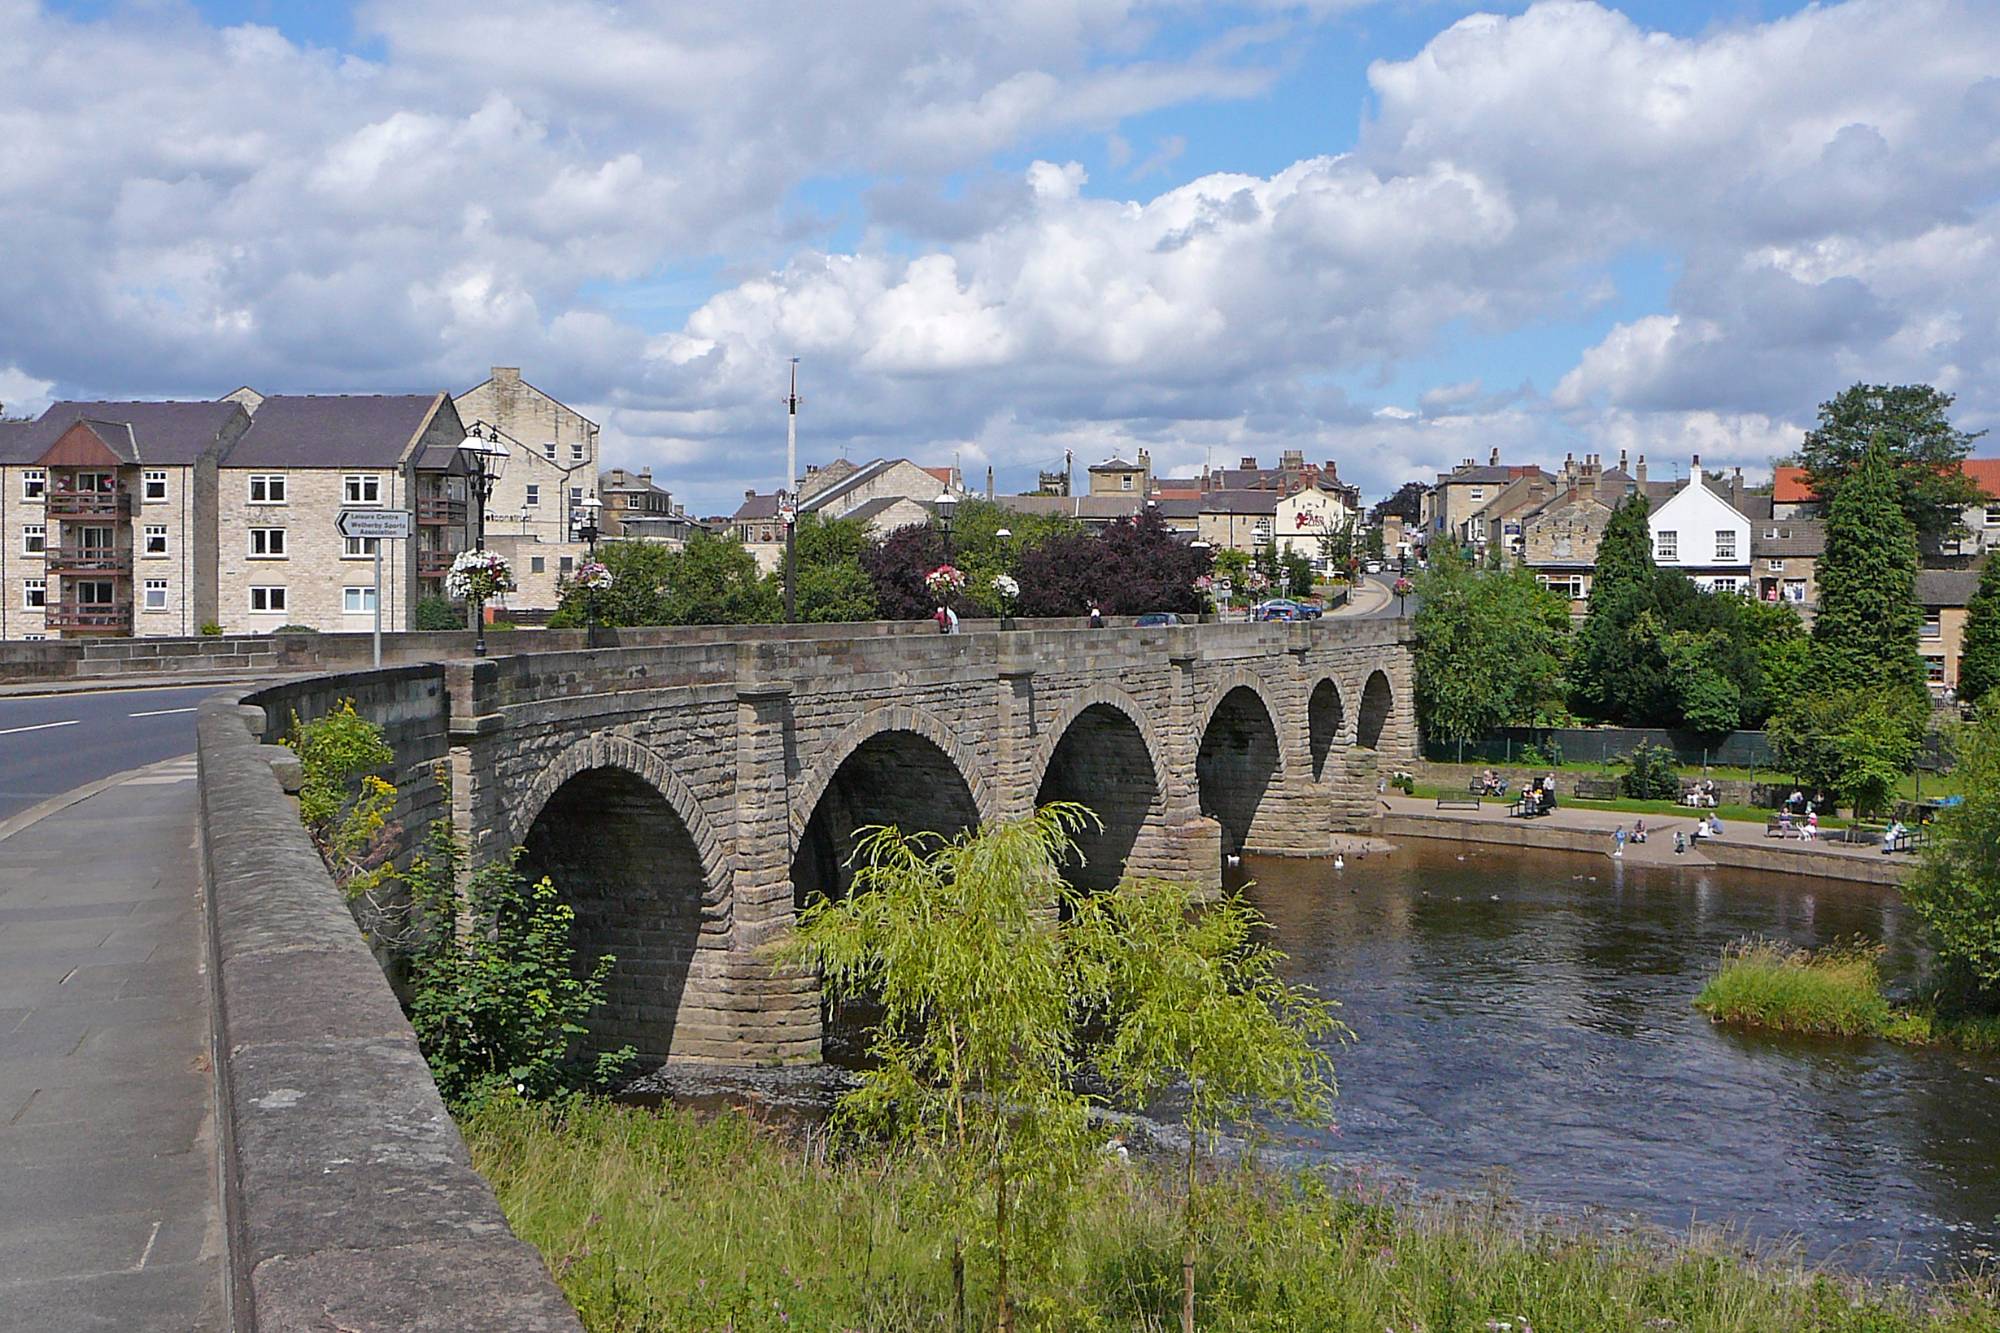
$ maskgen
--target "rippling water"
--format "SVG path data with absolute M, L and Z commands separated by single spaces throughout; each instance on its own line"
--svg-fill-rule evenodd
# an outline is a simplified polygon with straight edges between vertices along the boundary
M 1909 979 L 1919 967 L 1917 929 L 1889 890 L 1730 871 L 1628 867 L 1606 857 L 1410 844 L 1392 854 L 1347 862 L 1256 860 L 1249 895 L 1274 924 L 1275 943 L 1292 956 L 1290 974 L 1340 1001 L 1360 1040 L 1335 1052 L 1341 1087 L 1338 1130 L 1308 1137 L 1307 1147 L 1430 1189 L 1480 1190 L 1497 1170 L 1520 1199 L 1563 1207 L 1607 1209 L 1673 1228 L 1695 1221 L 1732 1224 L 1765 1240 L 1797 1240 L 1811 1256 L 1865 1271 L 1911 1273 L 1981 1262 L 2000 1250 L 2000 1061 L 1878 1043 L 1747 1037 L 1715 1028 L 1689 1005 L 1728 941 L 1756 933 L 1810 946 L 1857 934 L 1886 944 L 1885 976 Z

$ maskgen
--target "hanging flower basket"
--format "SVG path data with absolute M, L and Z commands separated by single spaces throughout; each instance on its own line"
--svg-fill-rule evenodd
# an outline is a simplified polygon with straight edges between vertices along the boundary
M 603 562 L 587 560 L 578 566 L 573 579 L 574 585 L 593 591 L 602 591 L 610 588 L 614 581 L 613 573 Z
M 950 564 L 942 564 L 925 576 L 924 582 L 935 599 L 942 603 L 963 590 L 967 581 L 964 573 Z
M 514 590 L 516 586 L 509 564 L 504 557 L 493 551 L 468 550 L 459 553 L 445 579 L 445 591 L 454 600 L 484 602 L 494 597 Z
M 1406 597 L 1414 591 L 1414 583 L 1406 577 L 1399 577 L 1392 586 L 1393 593 L 1400 597 Z

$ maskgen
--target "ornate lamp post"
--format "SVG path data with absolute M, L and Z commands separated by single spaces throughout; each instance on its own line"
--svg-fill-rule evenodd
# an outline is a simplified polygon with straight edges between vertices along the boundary
M 952 536 L 954 515 L 959 500 L 946 488 L 934 502 L 944 540 L 944 563 L 948 565 L 953 563 Z
M 596 562 L 596 545 L 600 536 L 599 517 L 602 505 L 594 492 L 580 502 L 581 517 L 575 525 L 574 536 L 587 544 L 587 561 L 594 566 Z M 596 634 L 595 602 L 597 589 L 593 586 L 585 585 L 585 600 L 587 641 L 595 646 Z
M 486 507 L 510 458 L 510 450 L 498 440 L 498 431 L 488 425 L 483 436 L 480 425 L 475 424 L 459 447 L 470 468 L 469 484 L 476 502 L 475 550 L 485 551 L 484 532 Z M 484 597 L 474 597 L 475 656 L 486 655 Z

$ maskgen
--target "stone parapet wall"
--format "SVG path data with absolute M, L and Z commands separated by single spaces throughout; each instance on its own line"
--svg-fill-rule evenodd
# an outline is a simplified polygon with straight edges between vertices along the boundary
M 448 1329 L 519 1333 L 577 1333 L 581 1326 L 532 1248 L 514 1238 L 487 1184 L 477 1175 L 395 998 L 299 822 L 276 769 L 297 769 L 289 754 L 258 743 L 272 725 L 261 712 L 222 698 L 203 704 L 198 719 L 199 793 L 214 1068 L 233 1326 L 240 1329 Z

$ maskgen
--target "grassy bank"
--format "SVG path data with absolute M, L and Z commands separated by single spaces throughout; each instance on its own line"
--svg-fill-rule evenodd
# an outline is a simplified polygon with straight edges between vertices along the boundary
M 948 1258 L 941 1237 L 926 1222 L 919 1179 L 907 1165 L 885 1156 L 836 1159 L 727 1115 L 713 1119 L 585 1102 L 565 1112 L 502 1102 L 468 1118 L 465 1136 L 518 1234 L 539 1248 L 593 1333 L 651 1330 L 938 1330 L 952 1328 Z M 1510 1329 L 1875 1333 L 1972 1333 L 2000 1327 L 2000 1286 L 1967 1280 L 1924 1292 L 1870 1287 L 1784 1265 L 1751 1263 L 1721 1240 L 1656 1241 L 1531 1228 L 1500 1207 L 1387 1206 L 1332 1194 L 1316 1180 L 1240 1171 L 1217 1183 L 1199 1273 L 1200 1327 L 1207 1330 L 1339 1330 L 1344 1333 Z M 1151 1330 L 1178 1327 L 1179 1223 L 1171 1193 L 1145 1164 L 1109 1162 L 1084 1199 L 1050 1271 L 1035 1276 L 1020 1327 L 1059 1330 Z M 986 1328 L 983 1270 L 973 1256 L 972 1327 Z
M 1948 1017 L 1922 1007 L 1898 1008 L 1883 993 L 1878 960 L 1880 947 L 1838 943 L 1813 951 L 1767 941 L 1746 939 L 1730 946 L 1716 975 L 1702 989 L 1693 1003 L 1717 1022 L 1741 1027 L 1826 1036 L 1874 1036 L 1914 1044 L 1950 1044 L 1977 1051 L 2000 1051 L 2000 1017 Z
M 1754 824 L 1761 828 L 1774 812 L 1762 808 L 1725 804 L 1713 809 L 1696 809 L 1670 801 L 1642 800 L 1622 797 L 1608 800 L 1583 799 L 1559 790 L 1559 808 L 1569 807 L 1658 817 L 1662 820 L 1682 819 L 1690 822 L 1698 815 L 1704 817 L 1712 813 L 1724 820 Z M 1419 799 L 1436 799 L 1440 796 L 1462 798 L 1468 795 L 1463 786 L 1451 787 L 1434 784 L 1416 783 L 1412 795 Z M 1821 828 L 1828 829 L 1843 828 L 1851 821 L 1827 815 L 1820 820 Z M 1509 806 L 1518 800 L 1518 793 L 1510 792 L 1506 797 L 1483 797 L 1481 802 Z

